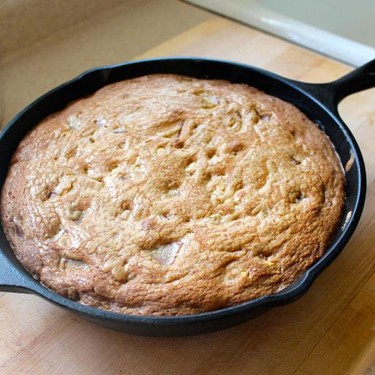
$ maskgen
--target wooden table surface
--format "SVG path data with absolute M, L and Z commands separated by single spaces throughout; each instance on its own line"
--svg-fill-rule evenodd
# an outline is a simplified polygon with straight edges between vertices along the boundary
M 366 204 L 361 221 L 354 235 L 342 254 L 318 279 L 303 298 L 289 305 L 274 309 L 242 325 L 222 331 L 198 336 L 177 338 L 155 338 L 139 337 L 111 331 L 82 320 L 71 313 L 64 311 L 33 295 L 0 293 L 0 374 L 222 374 L 375 374 L 375 181 L 375 89 L 350 96 L 340 104 L 340 113 L 354 134 L 363 152 L 368 172 L 368 191 Z M 312 82 L 324 82 L 333 80 L 348 72 L 351 68 L 261 32 L 218 17 L 212 17 L 207 21 L 152 49 L 140 57 L 191 55 L 223 58 L 259 66 L 291 78 Z

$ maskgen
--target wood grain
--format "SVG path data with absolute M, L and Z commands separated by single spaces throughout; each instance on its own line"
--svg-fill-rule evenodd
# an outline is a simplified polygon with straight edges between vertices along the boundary
M 375 164 L 375 89 L 347 97 L 340 105 L 340 113 L 356 137 L 363 152 L 368 172 L 368 192 L 366 205 L 359 227 L 340 257 L 323 273 L 304 297 L 292 304 L 274 309 L 242 325 L 223 331 L 194 337 L 176 338 L 154 338 L 138 337 L 107 330 L 82 320 L 70 313 L 63 311 L 32 295 L 0 294 L 0 325 L 2 336 L 0 343 L 0 374 L 7 374 L 177 374 L 371 374 L 375 374 L 375 272 Z M 215 57 L 248 63 L 268 69 L 285 76 L 310 82 L 322 82 L 334 80 L 351 70 L 349 67 L 255 30 L 218 17 L 213 18 L 152 49 L 140 57 L 187 55 Z

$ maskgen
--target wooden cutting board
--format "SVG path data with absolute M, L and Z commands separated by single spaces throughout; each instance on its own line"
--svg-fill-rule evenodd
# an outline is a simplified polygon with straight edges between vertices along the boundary
M 375 171 L 375 90 L 367 90 L 344 100 L 340 106 L 340 113 L 353 132 L 363 152 L 368 171 L 368 192 L 366 206 L 360 223 L 352 239 L 341 255 L 323 274 L 303 298 L 289 305 L 274 309 L 242 325 L 215 333 L 192 337 L 172 338 L 156 338 L 138 337 L 107 330 L 82 320 L 71 313 L 62 310 L 35 296 L 6 293 L 0 294 L 0 374 L 229 374 L 375 374 Z M 258 31 L 218 17 L 213 18 L 154 48 L 140 57 L 191 55 L 222 58 L 256 65 L 295 79 L 311 82 L 324 82 L 333 80 L 348 72 L 351 68 Z

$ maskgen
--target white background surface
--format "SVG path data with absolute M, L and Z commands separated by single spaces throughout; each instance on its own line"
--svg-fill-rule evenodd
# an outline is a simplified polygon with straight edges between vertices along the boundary
M 246 0 L 187 0 L 192 3 L 279 36 L 333 58 L 355 66 L 361 65 L 375 58 L 375 0 L 369 0 Z

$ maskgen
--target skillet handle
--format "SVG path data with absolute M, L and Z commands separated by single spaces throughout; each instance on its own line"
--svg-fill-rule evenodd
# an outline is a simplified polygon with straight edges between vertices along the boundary
M 328 84 L 331 88 L 332 94 L 337 105 L 345 97 L 354 93 L 375 87 L 375 59 L 358 68 L 348 74 L 333 82 Z
M 301 88 L 305 93 L 322 103 L 338 116 L 337 107 L 340 101 L 346 97 L 357 92 L 375 87 L 375 59 L 352 71 L 346 75 L 332 82 L 319 84 L 306 83 L 302 82 L 295 82 L 295 84 Z
M 8 258 L 0 248 L 0 291 L 8 292 L 12 292 L 31 293 L 31 291 L 27 281 L 24 276 L 21 272 Z

